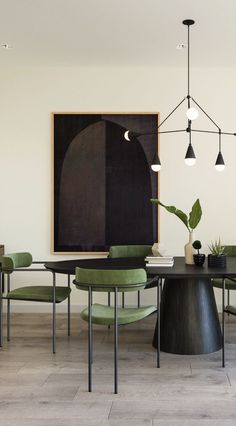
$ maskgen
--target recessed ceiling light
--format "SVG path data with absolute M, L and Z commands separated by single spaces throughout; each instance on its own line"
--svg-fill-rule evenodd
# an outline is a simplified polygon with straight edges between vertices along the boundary
M 187 44 L 181 43 L 179 43 L 176 47 L 177 50 L 181 50 L 187 48 Z
M 9 50 L 7 49 L 12 49 L 13 47 L 13 46 L 7 43 L 3 43 L 2 45 L 1 43 L 1 47 L 4 49 Z

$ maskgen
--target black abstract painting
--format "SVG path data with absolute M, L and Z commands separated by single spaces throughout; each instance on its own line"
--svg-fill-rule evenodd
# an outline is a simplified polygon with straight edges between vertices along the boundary
M 128 114 L 54 113 L 52 117 L 53 121 L 53 166 L 54 218 L 53 249 L 54 253 L 99 252 L 108 251 L 111 245 L 130 244 L 151 244 L 157 240 L 157 219 L 155 209 L 149 199 L 157 196 L 157 175 L 150 168 L 152 160 L 157 149 L 157 136 L 158 114 L 150 113 L 141 114 L 137 113 Z M 124 134 L 126 130 L 142 134 L 136 136 L 130 141 L 125 141 Z

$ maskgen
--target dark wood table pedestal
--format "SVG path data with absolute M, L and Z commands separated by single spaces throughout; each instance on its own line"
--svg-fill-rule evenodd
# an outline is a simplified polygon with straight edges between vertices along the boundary
M 209 353 L 217 351 L 222 348 L 222 334 L 212 285 L 210 279 L 201 277 L 202 278 L 170 278 L 166 279 L 163 287 L 161 305 L 161 351 L 170 353 L 191 355 Z M 153 346 L 157 348 L 157 325 L 156 327 L 153 339 Z

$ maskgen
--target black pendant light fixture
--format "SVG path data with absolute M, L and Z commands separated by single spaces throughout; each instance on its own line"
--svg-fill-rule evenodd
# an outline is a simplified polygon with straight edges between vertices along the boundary
M 194 132 L 201 133 L 218 134 L 219 138 L 219 146 L 218 155 L 215 164 L 215 168 L 219 171 L 223 171 L 225 167 L 223 156 L 221 150 L 221 135 L 229 135 L 236 136 L 236 133 L 222 132 L 220 127 L 216 123 L 202 107 L 190 94 L 190 27 L 196 22 L 191 19 L 187 19 L 182 22 L 187 27 L 188 35 L 187 49 L 188 47 L 187 64 L 187 69 L 188 73 L 187 82 L 187 94 L 167 116 L 159 125 L 157 129 L 159 134 L 170 133 L 174 133 L 187 132 L 189 136 L 188 141 L 188 145 L 185 157 L 185 163 L 190 166 L 194 165 L 196 162 L 196 158 L 193 147 L 192 142 L 192 135 Z M 159 131 L 160 128 L 168 119 L 185 101 L 187 101 L 187 109 L 186 113 L 187 117 L 187 128 L 183 129 L 178 129 L 163 131 Z M 208 130 L 192 129 L 192 121 L 198 118 L 199 112 L 200 110 L 217 129 L 218 130 Z M 153 135 L 157 133 L 137 133 L 131 132 L 127 130 L 124 135 L 126 140 L 131 141 L 134 136 Z M 158 172 L 161 168 L 161 163 L 157 153 L 156 153 L 153 159 L 151 167 L 153 171 Z

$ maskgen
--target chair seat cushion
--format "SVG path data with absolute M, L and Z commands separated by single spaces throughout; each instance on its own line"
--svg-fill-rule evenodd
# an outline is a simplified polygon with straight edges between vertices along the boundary
M 128 324 L 142 319 L 148 316 L 153 313 L 157 310 L 156 306 L 145 306 L 147 307 L 133 308 L 117 308 L 118 320 L 118 324 L 121 325 Z M 92 323 L 96 324 L 105 325 L 110 325 L 114 324 L 114 307 L 105 306 L 100 304 L 92 304 Z M 81 318 L 88 322 L 88 307 L 81 312 Z
M 229 290 L 236 290 L 236 282 L 233 281 L 229 279 L 226 279 L 225 282 L 225 288 Z M 212 281 L 213 287 L 222 288 L 222 279 L 213 279 Z
M 11 299 L 31 301 L 46 302 L 53 302 L 53 286 L 27 286 L 25 287 L 21 287 L 13 290 L 9 292 L 6 296 L 7 299 Z M 56 303 L 59 303 L 65 300 L 69 296 L 71 289 L 68 287 L 57 286 L 56 289 Z

